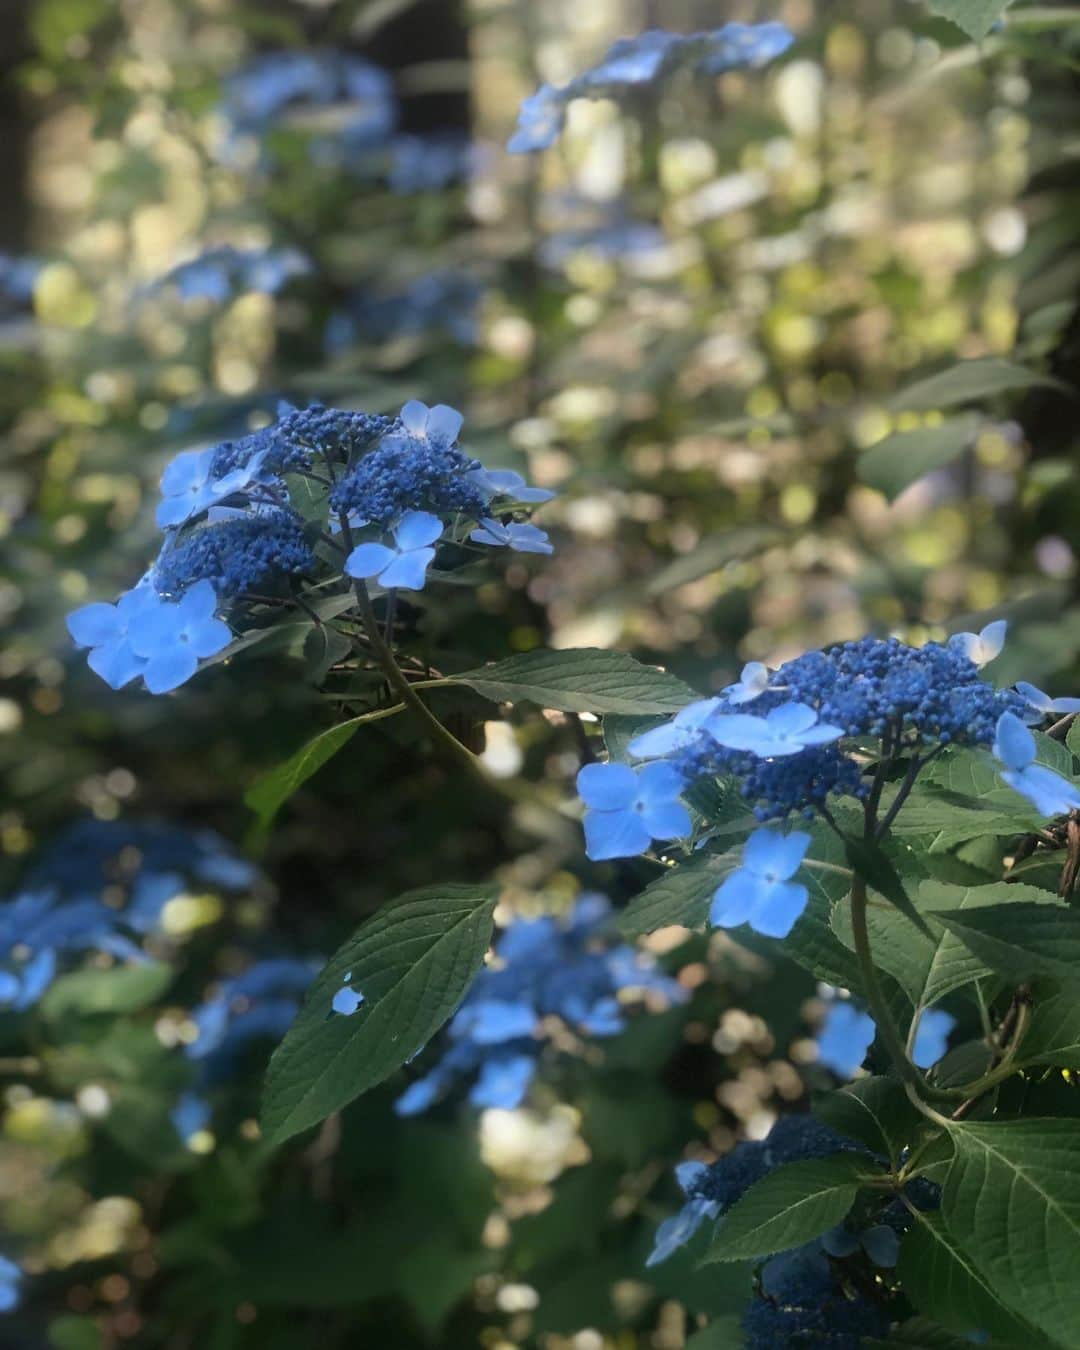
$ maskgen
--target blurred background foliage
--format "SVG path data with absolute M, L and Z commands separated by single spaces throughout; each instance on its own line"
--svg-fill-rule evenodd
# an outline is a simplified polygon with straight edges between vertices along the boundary
M 1020 5 L 980 49 L 910 0 L 590 0 L 250 0 L 7 0 L 0 144 L 8 188 L 0 212 L 0 535 L 3 539 L 0 847 L 6 894 L 70 821 L 165 821 L 251 843 L 243 790 L 343 710 L 316 689 L 302 652 L 277 651 L 208 671 L 176 699 L 110 693 L 68 649 L 63 614 L 131 583 L 153 553 L 156 480 L 173 453 L 266 424 L 281 399 L 392 411 L 412 397 L 463 409 L 469 449 L 561 494 L 543 515 L 558 552 L 540 567 L 511 561 L 500 577 L 426 612 L 428 646 L 470 662 L 542 645 L 626 647 L 707 692 L 729 682 L 748 658 L 776 663 L 810 646 L 887 630 L 917 641 L 1003 614 L 1013 625 L 1000 676 L 1075 689 L 1080 641 L 1077 571 L 1080 219 L 1080 25 Z M 475 801 L 392 720 L 367 729 L 287 806 L 240 895 L 197 886 L 166 954 L 180 974 L 166 994 L 35 1013 L 30 1033 L 0 1012 L 2 1246 L 36 1278 L 22 1310 L 0 1322 L 0 1345 L 82 1347 L 544 1346 L 544 1350 L 680 1349 L 701 1319 L 737 1313 L 750 1276 L 737 1266 L 694 1272 L 689 1256 L 645 1272 L 653 1229 L 674 1203 L 671 1163 L 725 1151 L 831 1080 L 812 1060 L 817 993 L 808 978 L 733 945 L 667 929 L 652 944 L 693 998 L 549 1069 L 522 1110 L 480 1112 L 452 1100 L 417 1122 L 392 1116 L 393 1091 L 376 1091 L 279 1156 L 261 1149 L 254 1120 L 267 1041 L 232 1076 L 228 1111 L 186 1147 L 168 1123 L 189 1009 L 252 951 L 325 956 L 367 912 L 411 885 L 497 876 L 505 914 L 564 909 L 583 884 L 625 900 L 645 878 L 638 863 L 586 869 L 574 821 L 524 804 Z M 774 68 L 671 89 L 658 105 L 576 104 L 556 150 L 514 159 L 503 151 L 521 97 L 582 70 L 614 37 L 654 25 L 684 29 L 782 18 L 799 40 Z M 521 712 L 510 730 L 490 720 L 484 755 L 495 773 L 526 776 L 552 807 L 567 801 L 584 740 L 577 718 Z M 333 51 L 386 72 L 335 101 L 298 99 L 264 116 L 268 53 Z M 1008 361 L 1053 377 L 1026 385 L 997 365 L 975 398 L 903 390 L 960 360 Z M 482 725 L 488 704 L 449 710 Z

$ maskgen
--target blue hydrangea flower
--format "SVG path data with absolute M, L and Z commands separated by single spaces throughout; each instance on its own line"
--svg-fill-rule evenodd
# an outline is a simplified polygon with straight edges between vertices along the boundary
M 818 713 L 812 708 L 802 703 L 788 703 L 774 709 L 762 717 L 745 714 L 734 714 L 713 718 L 708 725 L 708 732 L 719 744 L 732 749 L 747 751 L 761 758 L 771 758 L 797 754 L 808 747 L 825 745 L 838 739 L 845 734 L 842 727 L 818 722 Z
M 352 1016 L 365 1001 L 365 995 L 351 984 L 352 972 L 350 971 L 343 978 L 342 987 L 336 991 L 331 1003 L 332 1011 L 336 1014 L 344 1016 Z
M 994 756 L 1005 766 L 999 773 L 1004 782 L 1029 800 L 1040 814 L 1047 816 L 1063 815 L 1080 808 L 1080 790 L 1050 768 L 1035 762 L 1036 744 L 1030 729 L 1013 713 L 1005 712 L 998 721 L 993 748 Z
M 948 648 L 964 656 L 979 668 L 993 661 L 1003 649 L 1007 628 L 1007 620 L 998 620 L 987 624 L 979 633 L 963 632 L 952 635 L 948 640 Z
M 308 543 L 302 520 L 288 509 L 261 507 L 245 511 L 228 511 L 226 518 L 219 518 L 220 508 L 210 510 L 207 523 L 179 536 L 170 532 L 151 573 L 153 585 L 162 595 L 179 596 L 200 580 L 209 581 L 219 599 L 228 599 L 272 588 L 279 579 L 307 575 L 315 570 L 318 562 Z
M 1042 716 L 1070 714 L 1080 712 L 1080 698 L 1064 697 L 1054 698 L 1027 682 L 1018 681 L 1015 686 L 1016 690 L 1029 706 Z
M 914 1063 L 921 1068 L 928 1068 L 937 1063 L 947 1051 L 949 1035 L 956 1024 L 955 1018 L 942 1009 L 929 1008 L 921 1011 L 912 1049 L 912 1058 Z
M 660 1264 L 689 1242 L 707 1219 L 714 1219 L 720 1214 L 720 1200 L 696 1192 L 709 1173 L 709 1168 L 701 1162 L 683 1162 L 675 1168 L 676 1179 L 686 1197 L 686 1202 L 676 1214 L 661 1223 L 657 1228 L 653 1248 L 645 1263 L 647 1268 Z
M 740 67 L 758 68 L 782 55 L 794 43 L 794 34 L 781 22 L 769 22 L 753 25 L 730 22 L 710 36 L 709 49 L 701 61 L 700 69 L 707 74 L 718 75 Z
M 743 666 L 739 681 L 725 688 L 724 693 L 727 704 L 734 707 L 757 699 L 769 686 L 770 672 L 762 662 L 750 662 Z
M 255 454 L 247 462 L 221 474 L 217 446 L 203 450 L 181 452 L 167 465 L 161 480 L 162 500 L 157 507 L 156 522 L 160 528 L 177 527 L 212 507 L 224 504 L 227 499 L 243 491 L 259 481 L 265 455 Z
M 38 951 L 22 964 L 0 971 L 0 1008 L 7 1008 L 15 1012 L 24 1011 L 37 1003 L 55 979 L 58 966 L 56 951 L 48 946 Z
M 711 925 L 730 928 L 747 922 L 755 932 L 768 936 L 781 938 L 788 935 L 805 908 L 810 894 L 805 886 L 791 880 L 799 868 L 811 841 L 810 836 L 799 832 L 785 834 L 769 829 L 757 829 L 744 845 L 740 867 L 725 879 L 715 893 L 710 910 Z
M 491 518 L 482 518 L 479 528 L 470 532 L 469 539 L 483 545 L 507 547 L 513 551 L 552 555 L 554 549 L 546 532 L 533 524 L 514 522 L 503 524 Z
M 131 626 L 143 612 L 155 607 L 160 601 L 150 585 L 139 585 L 119 597 L 115 605 L 102 602 L 97 602 L 84 606 L 67 616 L 66 624 L 73 641 L 80 647 L 90 648 L 88 666 L 113 689 L 120 689 L 145 672 L 147 660 L 135 651 L 130 642 Z
M 482 1109 L 496 1108 L 509 1110 L 516 1109 L 524 1101 L 537 1070 L 537 1063 L 535 1057 L 525 1054 L 501 1054 L 488 1059 L 483 1065 L 475 1082 L 468 1095 L 472 1105 Z
M 637 736 L 629 742 L 628 751 L 637 758 L 660 758 L 696 743 L 703 728 L 707 728 L 712 717 L 723 705 L 722 700 L 718 698 L 694 701 L 681 710 L 670 721 Z
M 844 1000 L 832 1003 L 826 1013 L 823 1025 L 817 1039 L 818 1061 L 842 1078 L 850 1079 L 862 1065 L 876 1034 L 876 1026 L 872 1018 L 849 1001 Z
M 511 470 L 481 468 L 472 472 L 471 476 L 489 500 L 502 499 L 517 503 L 540 504 L 552 500 L 556 495 L 553 491 L 529 485 L 521 474 Z
M 577 777 L 578 792 L 587 809 L 584 819 L 587 856 L 594 861 L 638 855 L 648 849 L 653 840 L 664 840 L 688 836 L 693 830 L 688 810 L 677 799 L 685 787 L 681 777 L 671 764 L 656 762 L 637 769 L 621 764 L 590 764 L 583 767 Z
M 227 1077 L 236 1058 L 253 1040 L 280 1039 L 291 1025 L 315 973 L 312 963 L 294 958 L 273 958 L 257 962 L 241 974 L 222 981 L 212 995 L 192 1011 L 191 1018 L 197 1029 L 197 1037 L 185 1047 L 185 1056 L 201 1065 L 198 1087 L 203 1088 L 215 1080 Z
M 463 415 L 447 405 L 441 404 L 429 407 L 419 400 L 411 400 L 402 407 L 400 415 L 401 433 L 391 432 L 386 439 L 391 441 L 402 434 L 414 440 L 427 441 L 449 446 L 455 444 L 464 421 Z
M 437 517 L 425 511 L 412 511 L 405 514 L 393 530 L 394 547 L 375 542 L 362 543 L 351 551 L 343 569 L 351 576 L 363 579 L 375 577 L 384 589 L 422 590 L 425 584 L 427 570 L 437 553 L 433 545 L 443 533 L 443 522 Z
M 817 1241 L 771 1258 L 762 1269 L 759 1290 L 749 1304 L 741 1322 L 747 1350 L 776 1350 L 780 1347 L 819 1346 L 837 1350 L 860 1350 L 868 1338 L 885 1339 L 892 1319 L 886 1300 L 877 1303 L 866 1289 L 851 1294 L 839 1272 L 827 1261 L 821 1242 Z
M 241 250 L 228 246 L 204 252 L 199 256 L 172 269 L 154 287 L 174 286 L 183 300 L 206 299 L 222 305 L 236 295 L 250 293 L 277 294 L 295 277 L 311 274 L 313 267 L 311 260 L 295 248 Z
M 160 600 L 156 605 L 140 609 L 133 617 L 128 638 L 132 649 L 147 662 L 142 673 L 147 688 L 153 695 L 168 692 L 183 684 L 195 674 L 200 660 L 215 655 L 232 641 L 232 634 L 227 625 L 215 616 L 218 603 L 213 587 L 208 580 L 195 582 L 176 602 Z
M 535 94 L 525 99 L 520 106 L 517 127 L 507 144 L 509 153 L 525 153 L 543 150 L 551 147 L 563 130 L 566 116 L 566 103 L 562 91 L 549 84 L 543 84 Z
M 21 1295 L 21 1284 L 23 1277 L 23 1273 L 20 1267 L 5 1256 L 0 1255 L 0 1313 L 12 1312 L 18 1305 Z

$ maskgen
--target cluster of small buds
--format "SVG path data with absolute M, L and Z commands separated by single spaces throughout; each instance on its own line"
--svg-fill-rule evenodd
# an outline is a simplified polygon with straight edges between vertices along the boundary
M 1001 653 L 1005 623 L 997 620 L 978 633 L 957 633 L 947 643 L 912 647 L 895 639 L 866 638 L 795 658 L 771 673 L 761 662 L 747 664 L 739 680 L 715 697 L 692 702 L 667 722 L 630 740 L 629 754 L 647 762 L 638 768 L 618 763 L 586 765 L 578 775 L 588 857 L 598 861 L 644 853 L 655 840 L 690 839 L 694 822 L 680 799 L 699 782 L 733 779 L 759 822 L 782 822 L 797 814 L 805 818 L 829 814 L 830 797 L 866 800 L 871 786 L 865 772 L 865 742 L 879 742 L 882 761 L 906 760 L 916 768 L 948 746 L 990 747 L 1001 764 L 1001 779 L 1048 817 L 1080 808 L 1080 790 L 1037 758 L 1038 746 L 1029 726 L 1049 716 L 1080 710 L 1080 699 L 1053 698 L 1027 683 L 1001 691 L 980 677 L 980 669 Z M 740 865 L 717 889 L 709 915 L 713 926 L 734 927 L 746 923 L 765 936 L 786 937 L 804 910 L 810 892 L 796 877 L 811 840 L 807 834 L 761 827 L 747 840 Z M 697 843 L 708 839 L 708 821 Z
M 513 1109 L 522 1103 L 539 1067 L 540 1057 L 551 1037 L 553 1018 L 579 1036 L 611 1037 L 625 1029 L 627 1003 L 648 994 L 668 1005 L 686 1000 L 686 990 L 648 958 L 612 938 L 610 931 L 611 905 L 602 895 L 584 894 L 565 918 L 514 919 L 502 932 L 495 944 L 495 963 L 482 970 L 447 1029 L 449 1044 L 434 1068 L 413 1082 L 395 1104 L 399 1115 L 421 1114 L 461 1081 L 472 1080 L 467 1099 L 476 1107 Z
M 747 1350 L 781 1350 L 810 1345 L 838 1350 L 859 1350 L 867 1337 L 884 1338 L 888 1336 L 891 1318 L 887 1305 L 863 1292 L 848 1293 L 836 1264 L 828 1258 L 833 1255 L 819 1242 L 773 1257 L 761 1270 L 758 1291 L 745 1312 L 742 1324 Z
M 486 469 L 456 445 L 463 419 L 454 409 L 412 401 L 395 417 L 314 406 L 303 410 L 282 405 L 277 423 L 239 439 L 178 454 L 165 469 L 156 520 L 166 533 L 158 558 L 140 581 L 114 604 L 93 603 L 70 614 L 67 626 L 77 645 L 91 649 L 88 663 L 113 689 L 140 678 L 154 695 L 174 690 L 193 676 L 203 661 L 225 652 L 255 604 L 289 604 L 297 582 L 375 580 L 383 590 L 423 590 L 440 541 L 449 534 L 459 549 L 477 545 L 534 553 L 552 552 L 546 533 L 519 517 L 555 494 L 528 485 L 516 472 Z M 298 506 L 321 501 L 323 515 L 305 519 Z M 349 540 L 343 561 L 339 535 Z
M 253 868 L 231 852 L 219 837 L 208 831 L 193 832 L 162 825 L 88 821 L 76 824 L 56 837 L 27 868 L 21 890 L 0 908 L 0 1009 L 26 1011 L 40 1000 L 67 964 L 90 953 L 103 953 L 125 963 L 143 963 L 150 959 L 143 942 L 161 934 L 166 907 L 194 883 L 230 891 L 247 889 L 257 877 Z
M 629 93 L 656 85 L 679 69 L 691 67 L 705 76 L 716 76 L 737 68 L 759 68 L 784 53 L 795 39 L 785 24 L 774 22 L 752 25 L 733 22 L 713 31 L 683 34 L 654 29 L 615 42 L 600 62 L 563 87 L 544 84 L 536 94 L 522 103 L 517 128 L 507 147 L 513 153 L 543 150 L 552 146 L 564 127 L 567 106 L 574 98 L 620 99 Z

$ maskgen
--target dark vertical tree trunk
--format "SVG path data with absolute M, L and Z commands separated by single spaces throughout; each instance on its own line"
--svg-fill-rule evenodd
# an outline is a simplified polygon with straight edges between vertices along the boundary
M 28 232 L 29 219 L 27 185 L 29 126 L 25 102 L 16 86 L 15 76 L 19 66 L 27 58 L 26 23 L 29 0 L 0 0 L 0 184 L 4 185 L 0 197 L 0 251 L 19 253 L 31 248 Z

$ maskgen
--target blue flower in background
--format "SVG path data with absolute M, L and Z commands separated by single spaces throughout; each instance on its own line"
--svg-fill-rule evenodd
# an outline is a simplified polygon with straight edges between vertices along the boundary
M 276 295 L 294 278 L 312 274 L 313 265 L 308 257 L 295 248 L 240 249 L 226 246 L 206 251 L 197 257 L 174 267 L 151 288 L 153 293 L 172 285 L 183 300 L 205 299 L 221 305 L 239 294 L 254 293 Z
M 689 1242 L 707 1219 L 715 1219 L 720 1213 L 721 1203 L 719 1199 L 698 1193 L 698 1189 L 709 1175 L 708 1165 L 698 1162 L 683 1162 L 675 1168 L 676 1179 L 686 1198 L 685 1204 L 675 1215 L 662 1222 L 657 1228 L 653 1248 L 645 1263 L 647 1268 L 660 1264 Z
M 998 720 L 993 748 L 994 755 L 1005 767 L 999 771 L 1003 781 L 1030 801 L 1043 816 L 1061 815 L 1080 808 L 1080 791 L 1052 769 L 1035 762 L 1036 742 L 1029 728 L 1014 714 L 1006 712 Z
M 411 1084 L 394 1104 L 398 1115 L 407 1116 L 424 1112 L 462 1080 L 472 1080 L 467 1098 L 474 1107 L 513 1109 L 524 1101 L 546 1046 L 552 1043 L 555 1020 L 580 1036 L 607 1037 L 618 1035 L 626 1026 L 626 1003 L 645 997 L 657 998 L 665 1005 L 686 1000 L 686 991 L 649 958 L 607 934 L 612 909 L 605 897 L 590 894 L 581 896 L 568 916 L 514 919 L 496 938 L 494 962 L 480 972 L 446 1030 L 446 1048 L 432 1069 Z M 565 1030 L 553 1043 L 565 1046 Z
M 391 191 L 402 195 L 443 189 L 469 176 L 475 156 L 475 148 L 469 138 L 461 133 L 444 132 L 427 135 L 401 135 L 395 138 L 390 147 L 390 164 L 388 182 Z
M 145 672 L 147 660 L 135 651 L 130 642 L 131 626 L 143 612 L 153 608 L 160 602 L 153 588 L 144 583 L 120 596 L 116 603 L 97 602 L 84 606 L 67 616 L 66 624 L 73 641 L 80 647 L 90 648 L 88 666 L 113 689 L 120 689 Z
M 159 600 L 156 605 L 140 609 L 132 620 L 128 639 L 132 648 L 147 663 L 142 673 L 147 688 L 153 695 L 168 692 L 183 684 L 195 674 L 200 660 L 217 654 L 233 640 L 229 626 L 216 617 L 218 600 L 210 581 L 202 580 L 192 585 L 178 601 Z
M 256 962 L 241 974 L 222 981 L 212 995 L 192 1011 L 192 1019 L 197 1029 L 196 1038 L 185 1047 L 185 1056 L 203 1065 L 198 1087 L 228 1075 L 235 1059 L 253 1040 L 283 1037 L 294 1019 L 302 997 L 309 987 L 315 974 L 315 964 L 296 958 L 273 958 Z
M 761 758 L 770 758 L 797 754 L 806 748 L 831 743 L 844 735 L 843 727 L 818 722 L 818 712 L 802 703 L 788 703 L 774 709 L 762 717 L 745 714 L 733 714 L 714 718 L 708 725 L 708 731 L 719 744 L 728 748 L 747 751 Z
M 739 681 L 726 687 L 724 691 L 726 701 L 729 705 L 736 706 L 755 700 L 765 691 L 769 684 L 770 674 L 767 667 L 762 662 L 750 662 L 743 666 Z
M 1007 628 L 1007 620 L 999 620 L 987 624 L 979 633 L 963 632 L 952 635 L 948 640 L 947 647 L 951 650 L 967 658 L 978 668 L 988 664 L 998 656 L 1003 649 Z
M 700 63 L 700 69 L 707 74 L 718 75 L 737 68 L 757 68 L 781 56 L 794 43 L 794 36 L 784 23 L 772 22 L 750 25 L 733 22 L 708 35 L 709 49 Z
M 20 1267 L 5 1256 L 0 1255 L 0 1313 L 13 1311 L 18 1305 L 20 1298 L 23 1273 Z
M 501 499 L 530 504 L 539 504 L 552 500 L 556 495 L 553 491 L 529 485 L 521 475 L 511 470 L 489 469 L 482 468 L 473 471 L 471 477 L 485 494 L 488 500 Z
M 392 531 L 395 543 L 393 547 L 376 542 L 362 543 L 354 548 L 345 562 L 344 569 L 350 576 L 363 579 L 376 578 L 384 589 L 422 590 L 425 584 L 427 570 L 436 555 L 435 543 L 443 533 L 443 522 L 437 517 L 425 511 L 412 511 L 405 514 Z
M 469 534 L 470 540 L 479 544 L 507 547 L 513 551 L 535 553 L 550 555 L 555 551 L 546 532 L 531 523 L 511 522 L 505 525 L 494 519 L 486 518 L 480 521 L 480 526 Z
M 1080 698 L 1066 697 L 1053 698 L 1030 683 L 1018 681 L 1015 686 L 1018 693 L 1033 710 L 1044 716 L 1052 714 L 1062 715 L 1080 712 Z
M 566 100 L 562 91 L 549 84 L 544 84 L 535 94 L 525 99 L 520 106 L 517 127 L 506 146 L 510 153 L 525 153 L 543 150 L 551 147 L 563 130 L 566 116 Z
M 800 867 L 811 840 L 810 836 L 799 832 L 785 834 L 769 829 L 757 829 L 745 843 L 739 868 L 726 878 L 714 894 L 709 916 L 712 926 L 734 927 L 746 922 L 759 934 L 774 937 L 787 937 L 808 902 L 808 889 L 803 885 L 791 880 Z
M 590 764 L 583 767 L 577 777 L 578 792 L 587 809 L 584 818 L 586 853 L 592 861 L 635 856 L 647 850 L 653 841 L 685 837 L 692 833 L 692 823 L 687 809 L 678 799 L 685 786 L 681 776 L 671 764 L 657 762 L 635 769 L 623 764 Z
M 921 1068 L 928 1068 L 937 1063 L 946 1053 L 948 1046 L 948 1038 L 957 1020 L 944 1010 L 930 1008 L 922 1011 L 920 1015 L 912 1049 L 912 1058 L 914 1063 Z
M 850 1001 L 837 1001 L 830 1005 L 817 1040 L 818 1060 L 841 1078 L 850 1079 L 861 1067 L 876 1033 L 876 1025 L 869 1015 L 859 1011 Z

